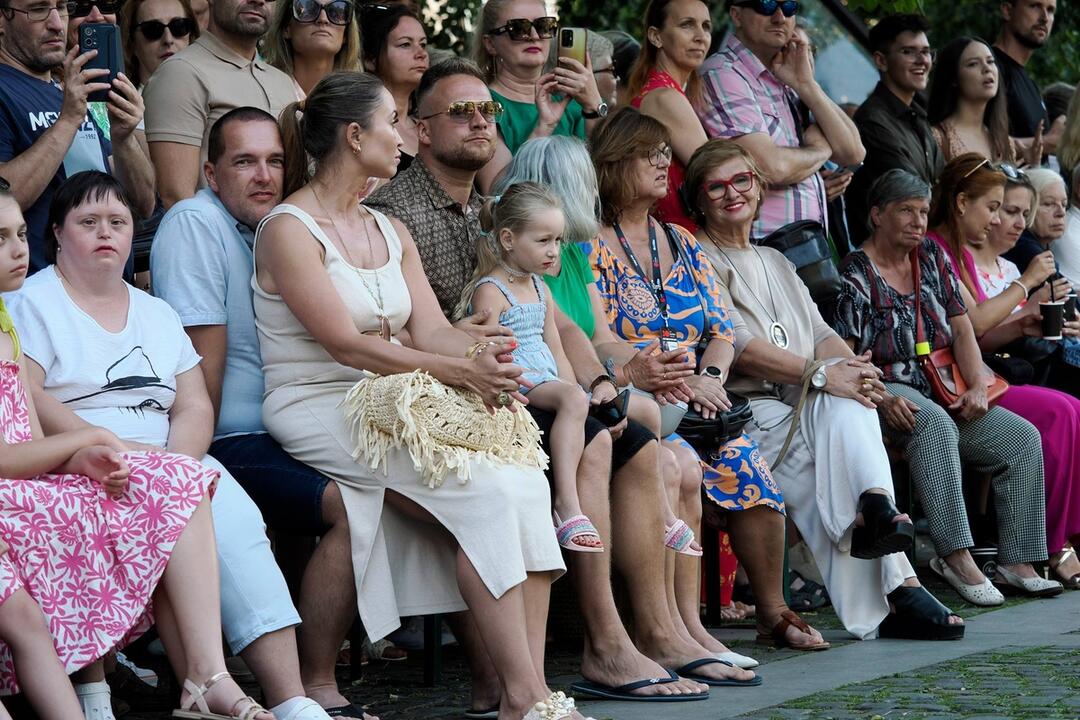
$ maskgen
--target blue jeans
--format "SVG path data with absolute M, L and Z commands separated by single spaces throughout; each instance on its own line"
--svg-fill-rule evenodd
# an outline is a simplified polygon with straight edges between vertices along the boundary
M 220 438 L 211 445 L 210 453 L 225 466 L 260 509 L 267 523 L 274 531 L 307 536 L 323 535 L 329 528 L 323 521 L 321 504 L 323 492 L 330 481 L 320 473 L 288 455 L 268 433 L 251 433 Z

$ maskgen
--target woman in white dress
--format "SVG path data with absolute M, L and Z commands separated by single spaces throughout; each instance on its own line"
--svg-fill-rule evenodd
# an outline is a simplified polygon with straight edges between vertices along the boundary
M 550 492 L 540 469 L 483 460 L 474 454 L 468 462 L 467 479 L 448 477 L 440 487 L 425 483 L 408 449 L 390 448 L 378 470 L 353 457 L 356 444 L 341 406 L 349 390 L 369 372 L 384 376 L 423 370 L 445 385 L 474 392 L 491 411 L 524 399 L 517 392 L 523 369 L 508 362 L 513 343 L 479 344 L 448 324 L 426 279 L 416 247 L 404 226 L 358 203 L 369 180 L 394 175 L 401 143 L 393 98 L 374 75 L 339 71 L 319 82 L 305 101 L 288 106 L 280 115 L 286 147 L 287 199 L 262 222 L 255 245 L 254 302 L 267 386 L 264 413 L 265 426 L 289 453 L 337 481 L 348 512 L 359 610 L 370 637 L 379 639 L 399 626 L 399 617 L 472 609 L 482 639 L 502 682 L 500 720 L 577 717 L 572 701 L 548 689 L 543 678 L 543 653 L 550 582 L 564 570 L 550 517 Z M 305 185 L 306 155 L 313 160 L 314 174 Z

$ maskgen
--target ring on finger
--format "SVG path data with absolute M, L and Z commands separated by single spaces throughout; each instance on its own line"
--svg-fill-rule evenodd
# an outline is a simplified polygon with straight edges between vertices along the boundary
M 505 391 L 503 391 L 498 394 L 496 399 L 498 404 L 501 406 L 508 406 L 512 401 L 512 397 Z

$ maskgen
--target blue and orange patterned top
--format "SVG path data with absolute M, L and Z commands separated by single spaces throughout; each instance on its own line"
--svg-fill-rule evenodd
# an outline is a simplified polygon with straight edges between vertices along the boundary
M 693 236 L 680 226 L 670 224 L 681 247 L 664 282 L 668 311 L 668 326 L 676 332 L 681 346 L 699 355 L 703 339 L 734 344 L 734 330 L 711 264 Z M 614 333 L 639 348 L 659 338 L 664 324 L 657 301 L 650 288 L 649 280 L 618 258 L 600 237 L 581 245 L 596 276 L 605 315 Z M 723 509 L 735 511 L 763 505 L 782 513 L 785 509 L 782 494 L 755 441 L 744 431 L 741 436 L 729 441 L 711 464 L 702 461 L 704 489 L 709 498 Z M 674 433 L 664 440 L 690 446 Z
M 722 299 L 716 278 L 708 259 L 693 236 L 678 225 L 668 225 L 675 230 L 683 251 L 675 259 L 664 284 L 667 297 L 669 327 L 677 333 L 680 346 L 696 352 L 705 334 L 709 340 L 720 340 L 733 344 L 735 339 L 732 323 Z M 615 255 L 600 237 L 581 245 L 597 278 L 597 283 L 607 319 L 615 334 L 641 348 L 659 337 L 664 324 L 648 278 L 644 278 Z

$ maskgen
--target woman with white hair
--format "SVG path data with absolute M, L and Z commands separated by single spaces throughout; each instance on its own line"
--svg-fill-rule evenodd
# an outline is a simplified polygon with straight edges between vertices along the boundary
M 1068 195 L 1065 183 L 1061 176 L 1052 170 L 1040 168 L 1030 170 L 1009 172 L 1009 166 L 1002 166 L 1007 176 L 1011 178 L 1019 174 L 1026 178 L 1035 194 L 1035 198 L 1027 229 L 1021 236 L 1012 249 L 1005 253 L 1005 258 L 1015 264 L 1021 271 L 1025 271 L 1032 259 L 1052 248 L 1056 259 L 1057 249 L 1055 242 L 1065 234 L 1068 205 Z
M 1054 251 L 1059 271 L 1069 280 L 1073 287 L 1080 287 L 1080 164 L 1072 172 L 1070 186 L 1072 190 L 1070 201 L 1070 207 L 1067 213 L 1065 233 L 1055 243 Z

